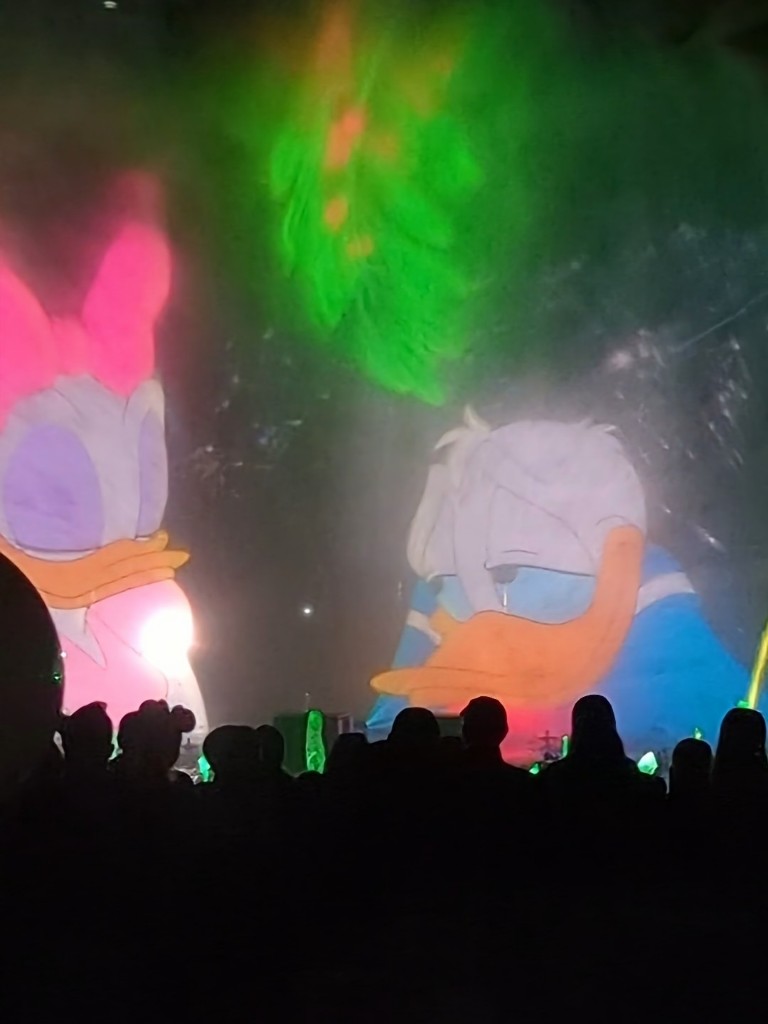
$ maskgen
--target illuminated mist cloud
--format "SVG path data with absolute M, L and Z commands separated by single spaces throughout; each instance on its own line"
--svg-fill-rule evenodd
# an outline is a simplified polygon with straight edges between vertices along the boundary
M 289 82 L 291 97 L 269 153 L 268 173 L 276 220 L 275 244 L 286 277 L 288 302 L 299 303 L 313 332 L 383 387 L 434 402 L 443 401 L 442 366 L 466 352 L 471 328 L 487 295 L 500 236 L 518 235 L 524 219 L 524 204 L 511 166 L 507 165 L 503 192 L 495 187 L 499 175 L 489 170 L 491 141 L 498 161 L 524 117 L 525 67 L 503 81 L 502 21 L 488 13 L 407 14 L 395 5 L 382 14 L 373 6 L 329 4 L 317 19 L 299 68 Z

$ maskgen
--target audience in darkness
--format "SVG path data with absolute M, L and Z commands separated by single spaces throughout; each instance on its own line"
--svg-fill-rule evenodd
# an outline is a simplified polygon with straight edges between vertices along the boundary
M 203 744 L 212 779 L 196 782 L 177 766 L 185 735 L 195 727 L 189 711 L 149 701 L 120 721 L 114 749 L 113 728 L 103 704 L 90 704 L 60 722 L 61 745 L 6 805 L 1 829 L 10 994 L 34 959 L 46 982 L 26 997 L 49 1009 L 111 998 L 115 1012 L 234 1015 L 251 1009 L 259 1020 L 490 1021 L 610 1012 L 619 998 L 632 1007 L 631 1019 L 647 1013 L 662 1018 L 685 1002 L 708 1013 L 731 1009 L 731 987 L 717 984 L 718 973 L 734 965 L 733 946 L 723 937 L 736 927 L 743 938 L 739 1017 L 762 1005 L 761 975 L 743 966 L 759 963 L 761 945 L 746 941 L 752 927 L 760 929 L 766 895 L 760 846 L 768 810 L 768 766 L 765 722 L 758 712 L 737 708 L 725 715 L 715 753 L 700 739 L 681 740 L 671 756 L 668 796 L 663 778 L 644 775 L 626 754 L 609 701 L 589 695 L 574 704 L 569 754 L 534 773 L 505 763 L 500 751 L 508 729 L 505 708 L 492 697 L 478 696 L 461 712 L 462 735 L 442 738 L 435 715 L 420 707 L 402 710 L 387 741 L 371 744 L 359 732 L 338 737 L 324 771 L 293 778 L 284 769 L 284 739 L 273 726 L 224 725 L 212 731 Z

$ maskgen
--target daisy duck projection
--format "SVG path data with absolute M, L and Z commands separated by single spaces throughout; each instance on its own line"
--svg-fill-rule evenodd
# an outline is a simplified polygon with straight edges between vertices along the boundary
M 9 254 L 0 253 L 0 550 L 32 580 L 52 614 L 65 656 L 65 710 L 70 712 L 92 701 L 105 701 L 114 723 L 149 698 L 184 704 L 194 712 L 199 733 L 205 730 L 205 710 L 188 655 L 193 633 L 191 609 L 174 577 L 189 555 L 170 548 L 168 535 L 161 529 L 168 489 L 163 390 L 155 377 L 155 325 L 167 301 L 172 278 L 169 243 L 155 220 L 156 185 L 138 175 L 128 181 L 134 214 L 125 219 L 104 253 L 77 315 L 61 318 L 49 316 L 12 265 Z
M 419 579 L 392 669 L 373 679 L 372 686 L 380 695 L 367 724 L 374 735 L 386 733 L 397 711 L 410 704 L 457 714 L 473 696 L 484 694 L 498 698 L 507 707 L 510 729 L 504 756 L 528 765 L 546 753 L 549 742 L 568 732 L 571 706 L 583 693 L 600 692 L 611 701 L 629 751 L 667 750 L 698 729 L 713 742 L 724 713 L 746 695 L 749 673 L 729 655 L 706 621 L 689 578 L 671 556 L 647 540 L 645 499 L 640 480 L 612 428 L 588 423 L 521 421 L 493 430 L 469 411 L 464 425 L 441 439 L 409 537 L 408 560 Z

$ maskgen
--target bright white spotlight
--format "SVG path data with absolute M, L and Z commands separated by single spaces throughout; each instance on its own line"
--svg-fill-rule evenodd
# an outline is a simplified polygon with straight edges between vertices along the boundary
M 301 609 L 301 613 L 305 618 L 309 618 L 313 616 L 315 610 L 312 604 L 307 603 L 303 605 Z
M 167 677 L 175 677 L 184 674 L 189 668 L 188 654 L 194 642 L 194 629 L 192 617 L 189 611 L 182 609 L 166 609 L 156 613 L 147 620 L 141 632 L 140 641 L 140 649 L 143 656 Z

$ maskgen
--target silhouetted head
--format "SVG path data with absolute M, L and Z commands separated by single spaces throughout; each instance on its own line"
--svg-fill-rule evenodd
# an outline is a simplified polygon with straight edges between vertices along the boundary
M 0 799 L 11 793 L 15 785 L 31 773 L 36 773 L 41 761 L 52 757 L 50 749 L 58 727 L 63 690 L 63 665 L 60 642 L 49 612 L 35 587 L 8 559 L 0 554 L 0 735 Z
M 626 758 L 622 741 L 617 731 L 614 711 L 609 701 L 601 695 L 588 695 L 578 700 L 572 709 L 572 727 L 570 740 L 569 757 L 573 759 L 599 763 L 604 766 L 626 765 Z
M 733 708 L 725 715 L 721 727 L 715 757 L 713 775 L 715 779 L 731 773 L 753 773 L 768 774 L 768 759 L 766 755 L 766 724 L 762 714 L 755 710 L 744 708 Z
M 324 776 L 319 772 L 312 770 L 308 770 L 301 773 L 294 781 L 295 791 L 305 808 L 312 808 L 320 799 L 324 789 L 325 781 Z
M 195 726 L 195 714 L 179 705 L 169 710 L 167 702 L 161 701 L 144 701 L 138 711 L 129 713 L 122 718 L 118 732 L 118 745 L 121 751 L 120 768 L 148 777 L 166 777 L 178 759 L 184 734 L 192 731 Z
M 94 702 L 79 709 L 63 719 L 60 730 L 67 768 L 97 769 L 106 767 L 113 751 L 113 725 L 106 710 L 106 704 L 102 702 Z
M 358 771 L 367 753 L 368 747 L 367 737 L 362 733 L 352 732 L 340 734 L 335 741 L 326 763 L 325 774 L 331 778 L 349 775 Z
M 123 757 L 133 757 L 139 755 L 141 750 L 141 720 L 138 710 L 125 714 L 119 724 L 117 739 L 119 749 Z
M 712 768 L 712 751 L 710 745 L 701 739 L 687 738 L 678 743 L 673 752 L 669 776 L 671 797 L 688 797 L 705 795 L 709 791 Z
M 262 772 L 274 773 L 282 770 L 285 753 L 285 743 L 282 734 L 273 725 L 262 725 L 255 730 L 259 755 L 259 762 Z
M 431 711 L 423 708 L 409 707 L 400 711 L 395 719 L 387 742 L 399 749 L 416 751 L 421 750 L 432 750 L 436 747 L 440 737 L 439 725 L 435 716 Z
M 214 773 L 214 778 L 217 784 L 225 784 L 245 782 L 253 779 L 259 769 L 260 757 L 260 746 L 256 731 L 251 727 L 243 725 L 224 725 L 213 730 L 206 738 L 203 745 L 203 753 Z
M 508 733 L 508 723 L 506 710 L 501 702 L 494 698 L 486 696 L 480 696 L 471 700 L 461 713 L 462 719 L 462 733 L 466 746 L 471 749 L 486 750 L 498 749 Z
M 600 694 L 589 694 L 577 700 L 572 709 L 572 729 L 574 734 L 580 728 L 616 728 L 615 714 L 609 700 Z

